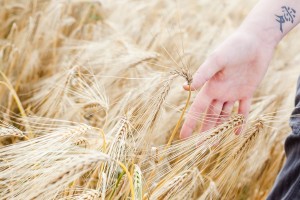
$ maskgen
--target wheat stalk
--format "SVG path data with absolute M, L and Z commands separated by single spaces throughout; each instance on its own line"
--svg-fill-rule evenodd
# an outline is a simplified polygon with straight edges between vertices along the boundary
M 155 195 L 162 199 L 263 199 L 268 193 L 284 161 L 283 142 L 289 129 L 287 122 L 294 97 L 294 84 L 297 77 L 299 58 L 297 40 L 293 40 L 293 49 L 288 40 L 277 47 L 278 57 L 253 98 L 250 117 L 239 136 L 232 134 L 245 122 L 236 116 L 214 128 L 183 140 L 174 141 L 188 103 L 182 104 L 184 97 L 179 76 L 186 80 L 189 86 L 192 82 L 191 72 L 196 71 L 216 43 L 226 35 L 232 24 L 240 24 L 243 17 L 253 5 L 254 1 L 241 4 L 238 0 L 233 0 L 229 6 L 205 0 L 199 1 L 188 0 L 184 3 L 161 0 L 131 2 L 127 0 L 117 3 L 113 1 L 76 0 L 48 1 L 2 0 L 0 8 L 0 64 L 2 79 L 0 119 L 12 125 L 0 123 L 0 158 L 0 191 L 2 199 L 100 199 L 116 199 L 120 200 L 149 198 Z M 261 116 L 263 128 L 259 122 L 255 125 L 252 120 Z M 284 61 L 287 52 L 292 59 L 288 63 Z M 289 77 L 290 81 L 280 82 L 282 76 Z M 234 13 L 233 17 L 228 18 L 228 13 Z M 289 69 L 284 71 L 282 62 Z
M 20 130 L 16 128 L 12 127 L 0 127 L 0 137 L 7 137 L 11 136 L 14 137 L 27 138 L 25 134 Z
M 259 119 L 258 119 L 254 125 L 254 131 L 247 136 L 245 141 L 239 146 L 233 155 L 233 158 L 236 159 L 241 153 L 243 151 L 247 148 L 249 148 L 250 145 L 253 144 L 253 143 L 255 139 L 259 133 L 263 128 L 264 127 L 263 125 L 263 121 Z
M 143 194 L 142 188 L 143 190 L 142 183 L 142 174 L 141 170 L 138 165 L 135 164 L 134 167 L 134 171 L 133 176 L 134 180 L 135 196 L 136 194 L 135 199 L 138 200 L 142 200 Z

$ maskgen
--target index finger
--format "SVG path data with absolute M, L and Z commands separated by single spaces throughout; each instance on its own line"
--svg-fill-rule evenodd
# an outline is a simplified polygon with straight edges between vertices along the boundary
M 187 114 L 187 116 L 186 120 L 185 120 L 180 133 L 180 138 L 184 139 L 192 135 L 193 130 L 196 128 L 197 122 L 199 120 L 197 120 L 201 115 L 205 116 L 205 113 L 212 100 L 206 94 L 204 88 L 202 88 L 200 92 L 197 95 L 192 105 Z

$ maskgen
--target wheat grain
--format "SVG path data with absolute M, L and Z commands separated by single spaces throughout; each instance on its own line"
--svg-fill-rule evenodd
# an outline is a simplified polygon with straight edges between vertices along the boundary
M 232 134 L 245 123 L 243 119 L 230 120 L 215 128 L 183 140 L 173 141 L 183 118 L 176 119 L 176 115 L 185 113 L 184 93 L 180 90 L 182 83 L 178 76 L 183 77 L 189 86 L 192 81 L 191 73 L 196 71 L 216 43 L 230 32 L 234 25 L 239 24 L 255 1 L 248 1 L 242 4 L 236 0 L 231 1 L 230 5 L 203 0 L 199 1 L 188 0 L 184 3 L 165 0 L 141 1 L 133 2 L 126 0 L 117 3 L 113 1 L 76 0 L 48 1 L 2 0 L 0 8 L 0 63 L 2 76 L 1 105 L 0 119 L 12 125 L 0 125 L 1 142 L 0 155 L 0 191 L 2 199 L 78 199 L 91 198 L 93 192 L 98 193 L 95 199 L 139 199 L 141 190 L 146 199 L 158 194 L 160 199 L 263 199 L 268 192 L 284 160 L 283 142 L 289 129 L 287 122 L 294 96 L 294 83 L 298 75 L 299 58 L 297 40 L 293 40 L 293 46 L 287 40 L 277 47 L 278 57 L 254 96 L 249 119 L 243 127 L 243 133 L 238 136 Z M 118 175 L 123 172 L 117 162 L 122 162 L 124 169 L 134 164 L 140 168 L 140 172 L 128 173 L 119 179 Z M 93 166 L 87 163 L 95 159 L 105 153 L 111 158 Z M 261 116 L 264 123 L 253 124 L 251 120 Z M 278 82 L 284 77 L 289 77 L 290 81 Z M 133 186 L 128 186 L 133 175 Z M 82 165 L 89 167 L 80 172 Z M 14 142 L 19 136 L 22 142 Z M 284 61 L 287 57 L 291 58 L 288 63 Z M 227 13 L 234 13 L 229 19 Z M 198 119 L 204 115 L 192 116 Z M 136 181 L 142 179 L 141 186 Z M 138 176 L 142 171 L 143 179 Z M 171 180 L 179 184 L 172 185 Z M 189 171 L 189 175 L 182 174 Z
M 19 137 L 21 138 L 26 137 L 24 133 L 20 130 L 16 128 L 10 127 L 8 128 L 4 127 L 0 127 L 0 137 L 8 136 Z
M 254 128 L 253 132 L 248 135 L 245 141 L 241 144 L 233 155 L 233 158 L 236 159 L 238 155 L 247 148 L 249 147 L 249 145 L 253 144 L 254 140 L 259 133 L 263 128 L 263 121 L 259 119 L 258 119 L 254 126 Z
M 134 171 L 133 176 L 134 180 L 135 196 L 136 194 L 135 199 L 138 200 L 142 200 L 143 195 L 142 192 L 143 192 L 142 189 L 143 188 L 142 185 L 142 173 L 138 165 L 135 164 L 134 167 Z

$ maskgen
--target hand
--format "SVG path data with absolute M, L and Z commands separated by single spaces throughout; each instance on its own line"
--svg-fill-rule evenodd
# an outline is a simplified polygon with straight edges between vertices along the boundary
M 246 118 L 250 110 L 251 99 L 254 92 L 263 78 L 266 72 L 274 50 L 274 46 L 265 44 L 264 41 L 254 34 L 250 34 L 242 31 L 237 31 L 215 50 L 215 51 L 211 56 L 210 55 L 193 76 L 193 81 L 191 85 L 191 90 L 201 89 L 194 101 L 189 111 L 186 119 L 183 125 L 180 135 L 181 138 L 185 138 L 191 135 L 196 126 L 197 118 L 203 117 L 204 120 L 202 124 L 201 131 L 204 131 L 209 129 L 220 123 L 221 118 L 226 119 L 231 113 L 235 102 L 239 101 L 239 106 L 238 113 L 243 114 Z M 186 84 L 183 89 L 189 90 L 189 88 Z

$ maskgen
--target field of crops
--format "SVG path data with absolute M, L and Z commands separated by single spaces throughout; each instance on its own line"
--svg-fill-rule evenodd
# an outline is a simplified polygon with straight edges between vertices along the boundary
M 299 28 L 294 29 L 278 46 L 266 76 L 253 98 L 250 115 L 247 120 L 235 112 L 215 128 L 201 133 L 196 131 L 190 138 L 179 140 L 180 127 L 197 92 L 184 91 L 181 85 L 190 80 L 193 74 L 214 48 L 234 31 L 255 4 L 257 0 L 176 0 L 153 0 L 149 1 L 123 0 L 0 0 L 0 181 L 0 199 L 28 200 L 33 199 L 80 199 L 137 200 L 152 199 L 200 199 L 218 199 L 257 200 L 264 199 L 270 190 L 285 159 L 283 148 L 284 140 L 290 131 L 288 120 L 294 105 L 295 86 L 300 70 L 300 51 Z M 208 119 L 201 116 L 192 116 L 198 119 L 199 127 Z M 242 127 L 242 132 L 239 136 L 233 133 Z

